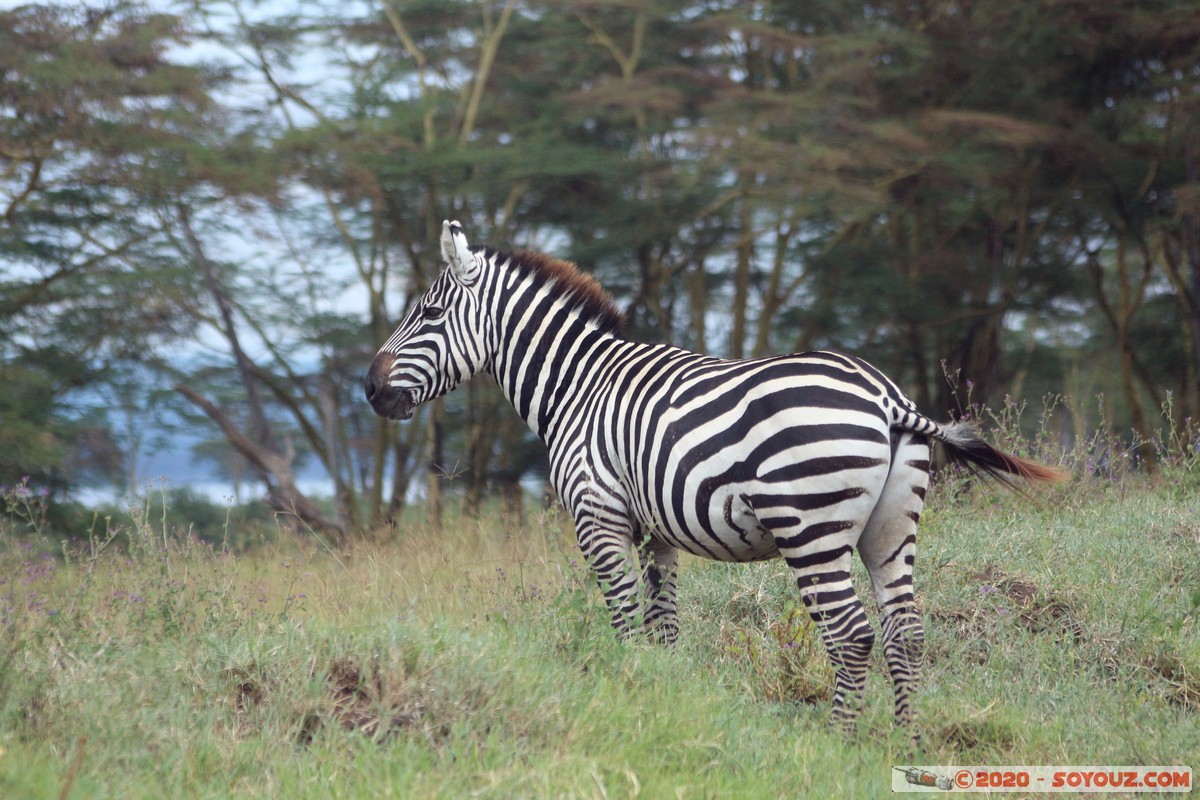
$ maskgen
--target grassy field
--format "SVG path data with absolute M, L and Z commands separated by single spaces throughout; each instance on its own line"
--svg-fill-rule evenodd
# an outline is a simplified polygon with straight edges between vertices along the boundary
M 1155 477 L 1085 478 L 1027 499 L 992 487 L 935 489 L 923 522 L 916 586 L 927 624 L 928 664 L 918 707 L 925 741 L 915 754 L 891 724 L 891 690 L 876 657 L 859 732 L 853 739 L 827 728 L 829 671 L 782 563 L 735 566 L 687 561 L 680 581 L 682 638 L 674 650 L 613 639 L 597 592 L 577 559 L 568 520 L 551 511 L 503 526 L 498 517 L 448 523 L 444 534 L 402 526 L 396 544 L 363 543 L 337 556 L 310 539 L 285 536 L 242 554 L 225 554 L 157 524 L 153 500 L 128 530 L 62 549 L 26 533 L 19 513 L 0 523 L 0 798 L 328 797 L 737 798 L 888 795 L 893 764 L 1200 764 L 1200 464 L 1170 465 Z

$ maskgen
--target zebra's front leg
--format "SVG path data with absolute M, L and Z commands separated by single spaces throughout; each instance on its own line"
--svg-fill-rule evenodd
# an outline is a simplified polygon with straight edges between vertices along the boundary
M 579 547 L 600 588 L 612 618 L 612 625 L 619 637 L 626 638 L 642 623 L 638 587 L 640 577 L 634 561 L 632 528 L 623 530 L 608 526 L 600 526 L 590 520 L 577 520 L 576 524 Z
M 676 602 L 678 555 L 676 548 L 647 535 L 639 544 L 643 571 L 643 588 L 645 593 L 644 610 L 644 627 L 651 640 L 672 646 L 677 639 L 679 629 Z

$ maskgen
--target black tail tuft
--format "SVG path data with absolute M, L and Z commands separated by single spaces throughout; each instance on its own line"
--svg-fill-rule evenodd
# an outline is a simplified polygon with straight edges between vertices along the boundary
M 1005 453 L 982 439 L 972 424 L 960 422 L 942 426 L 932 436 L 943 444 L 947 458 L 953 463 L 960 464 L 973 471 L 980 472 L 1011 486 L 1011 475 L 1033 482 L 1059 483 L 1068 480 L 1071 473 L 1061 468 L 1042 464 Z

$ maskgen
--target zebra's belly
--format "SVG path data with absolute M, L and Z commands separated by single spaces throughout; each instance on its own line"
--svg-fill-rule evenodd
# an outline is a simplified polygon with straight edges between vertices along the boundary
M 728 562 L 743 562 L 773 559 L 779 556 L 773 535 L 760 524 L 748 504 L 734 493 L 727 491 L 714 496 L 706 515 L 686 521 L 675 519 L 658 519 L 642 524 L 654 536 L 684 551 L 701 557 Z

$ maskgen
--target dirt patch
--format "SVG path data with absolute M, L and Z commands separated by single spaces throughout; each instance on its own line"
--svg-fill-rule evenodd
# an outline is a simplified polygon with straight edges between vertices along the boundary
M 1200 525 L 1190 524 L 1178 524 L 1167 531 L 1167 537 L 1175 541 L 1190 542 L 1191 544 L 1200 545 Z
M 274 682 L 264 675 L 256 663 L 228 668 L 221 672 L 220 676 L 228 685 L 228 693 L 221 701 L 232 706 L 233 714 L 223 724 L 229 735 L 236 739 L 242 739 L 254 734 L 261 728 L 260 716 L 271 695 Z
M 991 639 L 991 632 L 995 631 L 997 615 L 994 610 L 987 610 L 976 608 L 969 611 L 955 608 L 951 609 L 931 610 L 928 614 L 929 618 L 939 623 L 942 627 L 951 630 L 956 639 L 985 637 Z
M 234 708 L 239 713 L 244 713 L 258 707 L 262 706 L 266 701 L 268 694 L 267 682 L 259 675 L 258 670 L 253 664 L 247 667 L 232 667 L 222 671 L 222 677 L 231 682 Z
M 1008 598 L 1021 607 L 1028 607 L 1039 594 L 1039 587 L 1033 582 L 1008 577 L 998 570 L 993 570 L 989 573 L 981 573 L 975 576 L 981 581 L 993 584 Z
M 362 663 L 350 658 L 340 658 L 330 664 L 326 680 L 329 701 L 327 716 L 344 730 L 360 732 L 376 741 L 384 742 L 399 732 L 422 726 L 428 715 L 427 705 L 420 687 L 406 676 L 397 676 L 382 670 L 377 661 Z M 319 727 L 320 715 L 315 723 L 310 719 L 302 729 L 302 742 L 305 730 Z
M 221 673 L 229 686 L 227 700 L 234 712 L 230 732 L 239 738 L 261 731 L 269 717 L 291 719 L 295 742 L 301 746 L 308 746 L 322 730 L 331 727 L 362 734 L 379 743 L 384 743 L 401 734 L 422 736 L 436 744 L 450 736 L 450 723 L 465 710 L 457 707 L 427 682 L 428 675 L 413 676 L 399 663 L 384 665 L 377 659 L 342 657 L 321 664 L 314 662 L 307 675 L 322 680 L 322 689 L 317 701 L 297 699 L 302 694 L 312 697 L 297 686 L 284 686 L 289 681 L 269 677 L 259 665 L 253 664 L 226 669 Z
M 35 691 L 22 705 L 20 712 L 25 722 L 33 731 L 38 732 L 44 731 L 48 726 L 49 718 L 47 710 L 47 699 L 45 693 L 40 689 Z
M 930 664 L 939 662 L 946 654 L 950 642 L 955 642 L 956 660 L 982 665 L 990 660 L 999 630 L 1012 623 L 1032 633 L 1049 635 L 1062 643 L 1076 644 L 1086 641 L 1085 629 L 1075 616 L 1067 600 L 1046 590 L 1033 581 L 1009 575 L 993 564 L 980 571 L 966 573 L 967 582 L 977 585 L 977 599 L 964 604 L 929 609 L 926 613 L 930 621 L 948 635 L 945 640 L 940 636 L 931 636 L 925 657 Z
M 1166 684 L 1165 696 L 1169 702 L 1191 712 L 1200 712 L 1200 672 L 1192 668 L 1177 655 L 1170 652 L 1161 652 L 1144 658 L 1141 666 Z
M 1033 633 L 1049 633 L 1062 640 L 1081 641 L 1085 634 L 1084 628 L 1074 617 L 1068 604 L 1062 599 L 1042 590 L 1036 583 L 1007 575 L 996 566 L 991 565 L 983 571 L 972 576 L 981 583 L 981 589 L 985 591 L 990 588 L 1002 594 L 1016 606 L 1018 623 Z

